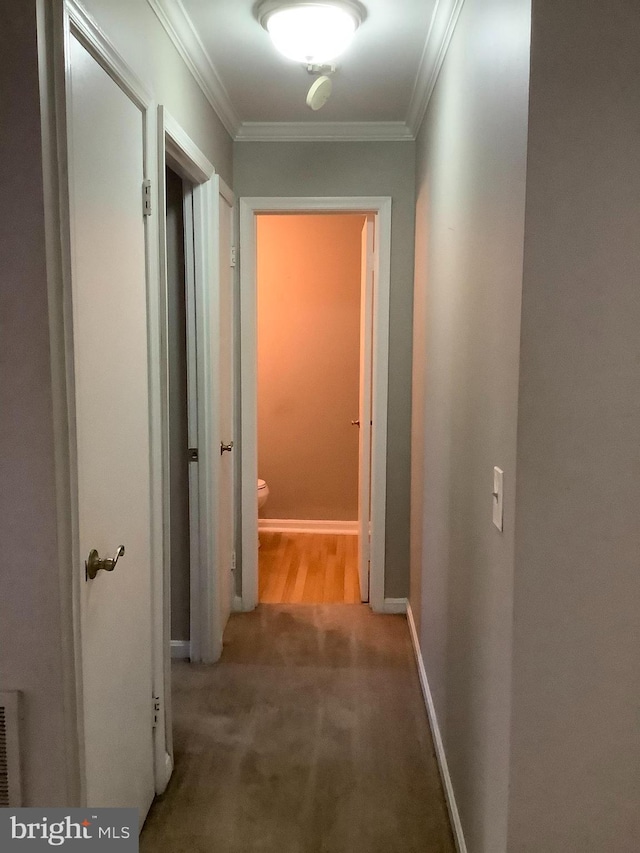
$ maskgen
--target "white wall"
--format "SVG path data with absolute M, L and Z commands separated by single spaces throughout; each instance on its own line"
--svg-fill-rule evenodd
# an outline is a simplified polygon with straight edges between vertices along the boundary
M 502 853 L 506 850 L 509 753 L 512 588 L 514 560 L 515 482 L 519 342 L 524 222 L 530 7 L 527 0 L 466 0 L 417 143 L 417 186 L 413 406 L 411 606 L 419 628 L 420 642 L 469 853 Z M 492 472 L 495 464 L 505 471 L 504 533 L 492 526 Z
M 512 732 L 509 850 L 519 853 L 633 853 L 640 844 L 640 179 L 640 10 L 635 0 L 585 4 L 579 0 L 537 0 L 534 4 L 518 440 Z
M 330 142 L 262 143 L 239 142 L 234 144 L 234 189 L 237 196 L 391 196 L 393 200 L 392 223 L 389 367 L 390 373 L 389 392 L 386 557 L 386 575 L 385 594 L 390 597 L 406 596 L 408 592 L 411 385 L 411 344 L 414 216 L 415 210 L 415 145 L 410 142 Z
M 165 107 L 204 153 L 227 184 L 232 185 L 232 142 L 226 130 L 215 113 L 146 0 L 81 0 L 82 4 L 93 17 L 126 61 L 149 89 L 157 102 Z
M 528 1 L 466 0 L 418 143 L 411 598 L 468 850 L 474 853 L 632 853 L 640 838 L 639 638 L 640 472 L 640 206 L 640 33 L 636 0 L 617 0 L 605 5 L 538 0 L 533 4 L 528 101 Z M 505 532 L 499 535 L 490 527 L 490 475 L 494 463 L 505 469 Z

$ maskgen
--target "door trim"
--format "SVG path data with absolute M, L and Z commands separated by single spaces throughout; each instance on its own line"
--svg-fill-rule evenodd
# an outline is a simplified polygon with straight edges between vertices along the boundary
M 309 213 L 322 212 L 351 213 L 373 213 L 375 221 L 375 240 L 377 247 L 377 295 L 374 306 L 373 330 L 372 455 L 371 478 L 371 531 L 370 608 L 379 613 L 384 609 L 388 380 L 390 261 L 392 199 L 388 197 L 250 197 L 240 199 L 240 346 L 241 382 L 241 546 L 242 610 L 252 610 L 258 604 L 258 520 L 256 490 L 257 476 L 257 325 L 256 216 L 263 213 Z
M 67 181 L 66 62 L 66 46 L 70 24 L 68 10 L 40 0 L 37 5 L 38 54 L 43 160 L 44 216 L 52 380 L 58 552 L 57 563 L 60 591 L 60 632 L 63 685 L 65 752 L 67 759 L 65 770 L 65 790 L 70 806 L 86 805 L 86 778 L 84 756 L 84 725 L 80 623 L 80 588 L 77 578 L 80 556 L 78 536 L 78 505 L 75 446 L 75 393 L 73 373 L 73 344 L 70 290 L 71 266 L 69 194 Z
M 361 270 L 359 363 L 358 438 L 358 573 L 361 602 L 369 602 L 370 590 L 371 538 L 371 463 L 372 429 L 373 309 L 375 302 L 377 271 L 375 228 L 375 218 L 369 214 L 365 218 L 361 235 Z

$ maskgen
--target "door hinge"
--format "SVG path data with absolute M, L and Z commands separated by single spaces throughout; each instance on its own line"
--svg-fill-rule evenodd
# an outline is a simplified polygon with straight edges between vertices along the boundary
M 198 461 L 198 449 L 196 448 L 189 448 L 188 451 L 188 460 L 189 462 Z
M 143 215 L 143 216 L 147 216 L 151 215 L 152 211 L 151 198 L 151 179 L 145 179 L 142 184 Z
M 152 727 L 155 729 L 158 724 L 160 712 L 160 697 L 154 694 L 152 697 L 153 703 L 153 713 L 152 717 L 153 721 Z
M 231 246 L 230 255 L 230 265 L 232 268 L 236 267 L 237 259 L 237 247 L 235 246 Z
M 236 570 L 236 553 L 237 552 L 233 551 L 231 557 L 231 572 L 235 572 Z

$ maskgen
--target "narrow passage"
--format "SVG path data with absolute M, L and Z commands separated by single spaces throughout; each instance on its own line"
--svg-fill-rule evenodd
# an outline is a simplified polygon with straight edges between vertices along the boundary
M 167 792 L 154 803 L 141 838 L 141 853 L 456 853 L 404 615 L 374 615 L 366 605 L 332 605 L 260 605 L 255 612 L 232 615 L 226 631 L 223 657 L 213 667 L 177 662 L 173 671 L 175 770 Z

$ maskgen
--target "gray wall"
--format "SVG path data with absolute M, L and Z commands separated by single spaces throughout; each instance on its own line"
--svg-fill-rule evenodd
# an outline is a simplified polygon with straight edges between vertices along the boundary
M 417 185 L 413 428 L 411 609 L 418 625 L 421 646 L 469 853 L 499 853 L 506 850 L 509 744 L 512 582 L 514 558 L 515 484 L 519 341 L 524 221 L 530 15 L 527 0 L 466 0 L 417 143 Z M 496 464 L 505 471 L 504 533 L 492 526 L 492 472 Z
M 466 0 L 418 144 L 418 178 L 413 425 L 411 600 L 468 848 L 472 853 L 595 853 L 637 850 L 640 833 L 640 740 L 638 736 L 640 555 L 640 428 L 640 109 L 640 33 L 636 0 L 619 0 L 607 5 L 534 0 L 528 105 L 528 12 L 526 0 Z M 501 535 L 491 528 L 488 495 L 493 464 L 505 469 L 505 532 Z
M 45 252 L 44 201 L 36 35 L 36 2 L 15 3 L 10 14 L 5 14 L 0 32 L 0 186 L 3 190 L 0 217 L 0 455 L 0 689 L 24 691 L 22 728 L 24 804 L 30 806 L 62 806 L 72 803 L 77 794 L 67 776 L 65 699 L 58 552 L 54 418 L 50 347 L 47 260 Z
M 232 175 L 232 144 L 229 136 L 146 0 L 82 0 L 84 6 L 104 31 L 112 43 L 151 92 L 157 102 L 165 106 L 207 157 L 227 184 L 231 187 Z
M 389 404 L 388 435 L 386 580 L 385 593 L 389 598 L 406 596 L 408 591 L 411 371 L 412 292 L 415 179 L 415 144 L 410 142 L 387 143 L 383 142 L 341 142 L 259 143 L 241 142 L 234 144 L 234 189 L 237 197 L 262 196 L 389 196 L 393 198 L 392 228 Z
M 190 529 L 189 506 L 189 466 L 187 451 L 189 444 L 188 423 L 187 370 L 187 354 L 183 193 L 182 179 L 172 170 L 166 169 L 167 297 L 168 362 L 170 482 L 171 602 L 171 639 L 188 641 L 190 637 Z
M 530 853 L 630 853 L 639 849 L 640 832 L 639 638 L 640 566 L 640 23 L 638 0 L 614 0 L 604 5 L 574 0 L 534 0 L 518 444 L 512 741 L 509 850 Z

